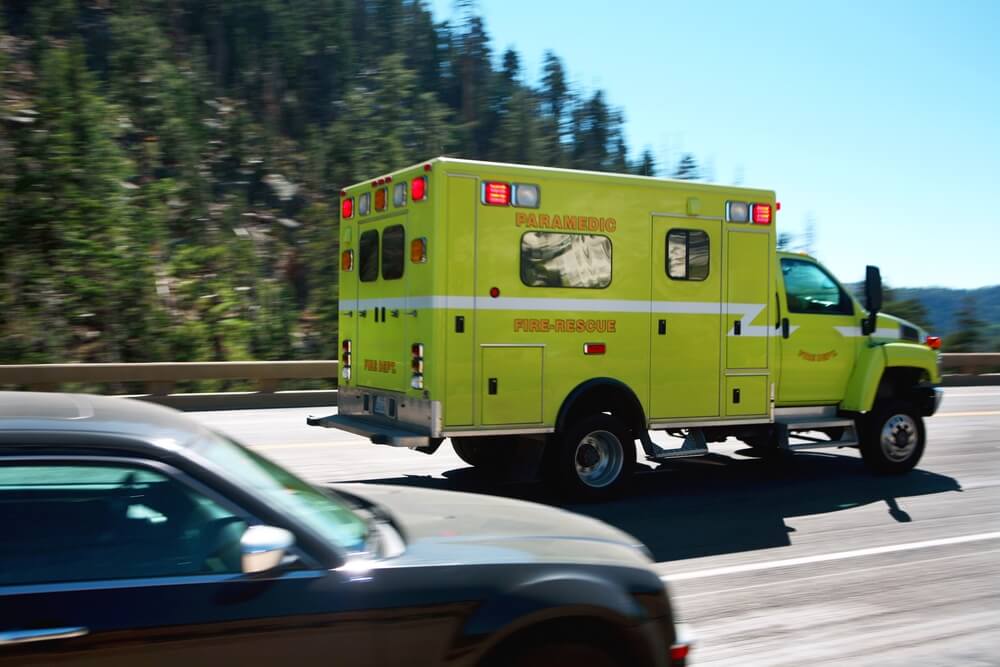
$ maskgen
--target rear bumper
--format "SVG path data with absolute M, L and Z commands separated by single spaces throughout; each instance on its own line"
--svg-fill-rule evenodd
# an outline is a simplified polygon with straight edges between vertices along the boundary
M 441 409 L 440 402 L 427 399 L 416 398 L 399 393 L 351 387 L 341 389 L 338 393 L 338 414 L 322 417 L 307 417 L 308 425 L 338 429 L 366 437 L 376 444 L 413 448 L 430 446 L 441 434 Z
M 308 425 L 339 429 L 369 438 L 373 443 L 412 448 L 428 446 L 431 440 L 429 435 L 405 428 L 380 423 L 364 417 L 334 414 L 324 417 L 307 417 L 306 421 Z

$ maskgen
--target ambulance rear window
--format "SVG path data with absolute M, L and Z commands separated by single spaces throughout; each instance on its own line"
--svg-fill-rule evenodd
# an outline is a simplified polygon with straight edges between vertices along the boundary
M 403 225 L 395 225 L 384 228 L 382 238 L 382 264 L 381 270 L 383 280 L 392 280 L 402 278 L 404 269 L 405 231 Z
M 531 287 L 605 288 L 610 284 L 612 276 L 612 242 L 606 236 L 542 232 L 528 232 L 521 237 L 520 270 L 522 282 Z
M 372 282 L 376 280 L 378 276 L 379 244 L 378 232 L 375 230 L 369 230 L 362 233 L 360 237 L 359 248 L 359 277 L 362 282 Z

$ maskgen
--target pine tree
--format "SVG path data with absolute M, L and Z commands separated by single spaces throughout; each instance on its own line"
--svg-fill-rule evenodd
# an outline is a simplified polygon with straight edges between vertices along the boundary
M 689 153 L 685 153 L 681 158 L 676 167 L 672 176 L 677 179 L 684 180 L 697 180 L 701 178 L 700 169 L 693 155 Z
M 974 352 L 981 351 L 981 347 L 986 343 L 983 333 L 985 326 L 984 322 L 978 318 L 976 299 L 972 294 L 964 298 L 960 307 L 955 316 L 957 321 L 957 330 L 946 338 L 943 345 L 943 349 L 948 352 Z

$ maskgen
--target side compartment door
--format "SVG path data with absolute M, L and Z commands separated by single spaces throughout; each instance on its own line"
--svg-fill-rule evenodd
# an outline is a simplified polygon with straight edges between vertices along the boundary
M 653 215 L 651 243 L 652 268 L 650 388 L 650 420 L 660 419 L 719 416 L 719 408 L 722 264 L 721 221 L 685 219 Z
M 449 176 L 447 182 L 446 212 L 444 218 L 444 237 L 447 247 L 445 330 L 445 377 L 443 422 L 448 427 L 473 425 L 475 359 L 474 336 L 474 304 L 477 180 L 471 177 Z
M 725 331 L 726 385 L 723 398 L 725 416 L 741 416 L 762 415 L 767 412 L 770 398 L 770 336 L 772 331 L 771 312 L 771 275 L 772 240 L 769 228 L 731 228 L 727 236 L 727 288 Z

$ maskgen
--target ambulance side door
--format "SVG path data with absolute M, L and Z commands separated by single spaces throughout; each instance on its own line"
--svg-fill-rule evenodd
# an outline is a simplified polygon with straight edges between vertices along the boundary
M 650 420 L 662 419 L 719 416 L 722 303 L 722 221 L 714 220 L 653 216 L 651 234 L 652 261 L 650 391 Z

